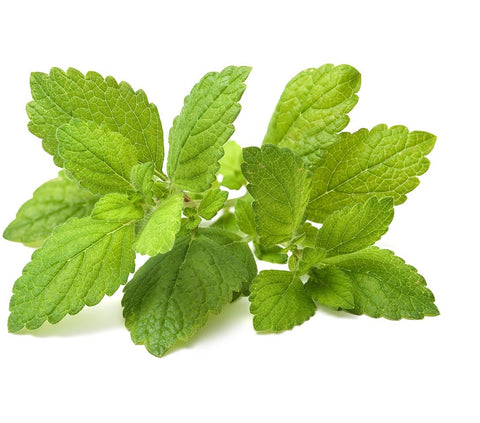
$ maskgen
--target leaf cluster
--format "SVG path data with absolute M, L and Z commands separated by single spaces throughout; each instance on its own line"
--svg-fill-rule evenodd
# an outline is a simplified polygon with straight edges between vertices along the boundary
M 379 125 L 352 133 L 342 132 L 349 121 L 348 114 L 357 102 L 361 75 L 350 65 L 328 65 L 302 71 L 287 84 L 274 111 L 262 146 L 243 149 L 231 139 L 250 68 L 231 66 L 205 75 L 192 89 L 168 134 L 168 153 L 165 164 L 164 133 L 158 111 L 142 90 L 134 91 L 130 85 L 96 73 L 54 68 L 48 73 L 31 73 L 32 100 L 27 106 L 30 131 L 40 139 L 56 165 L 62 168 L 58 177 L 41 185 L 21 208 L 4 233 L 4 238 L 37 248 L 13 287 L 8 325 L 11 332 L 40 327 L 44 322 L 56 323 L 69 314 L 76 314 L 85 306 L 93 306 L 125 284 L 122 303 L 125 322 L 134 343 L 144 345 L 153 355 L 162 356 L 178 343 L 189 339 L 221 308 L 241 296 L 249 296 L 254 327 L 259 331 L 279 332 L 303 323 L 315 313 L 318 304 L 353 313 L 392 319 L 418 319 L 439 314 L 423 276 L 392 252 L 373 246 L 387 230 L 393 218 L 393 210 L 419 182 L 418 177 L 429 168 L 427 156 L 435 144 L 435 135 L 420 131 L 409 131 L 406 127 Z M 257 270 L 256 259 L 287 265 L 285 270 Z M 130 274 L 135 271 L 135 253 L 151 256 L 127 284 Z

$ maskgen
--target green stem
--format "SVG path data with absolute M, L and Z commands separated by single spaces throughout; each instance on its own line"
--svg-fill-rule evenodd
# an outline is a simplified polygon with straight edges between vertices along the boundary
M 168 181 L 168 178 L 163 172 L 156 169 L 154 171 L 157 176 L 162 180 L 164 181 Z

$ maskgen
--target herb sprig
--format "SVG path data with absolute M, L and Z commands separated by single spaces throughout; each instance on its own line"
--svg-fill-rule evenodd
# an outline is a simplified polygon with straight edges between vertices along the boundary
M 39 328 L 46 321 L 54 323 L 100 301 L 126 283 L 122 303 L 125 322 L 135 344 L 144 344 L 150 353 L 161 357 L 177 343 L 191 338 L 206 322 L 209 316 L 240 296 L 249 296 L 254 327 L 257 331 L 280 332 L 301 324 L 314 315 L 317 303 L 352 313 L 391 319 L 418 319 L 439 314 L 423 276 L 392 252 L 374 246 L 391 224 L 394 206 L 404 202 L 430 164 L 426 156 L 433 148 L 436 136 L 422 131 L 409 131 L 406 127 L 379 125 L 352 133 L 342 132 L 349 122 L 348 114 L 357 102 L 361 75 L 350 65 L 326 65 L 300 72 L 287 85 L 275 109 L 262 145 L 243 149 L 231 139 L 250 67 L 232 67 L 206 74 L 193 88 L 169 131 L 168 154 L 164 171 L 164 133 L 156 106 L 149 102 L 143 90 L 134 91 L 129 84 L 90 71 L 85 75 L 74 69 L 52 69 L 49 74 L 31 73 L 32 100 L 27 106 L 30 131 L 43 140 L 43 146 L 61 170 L 57 178 L 41 185 L 4 232 L 4 238 L 37 248 L 13 288 L 8 325 L 10 332 Z M 285 270 L 264 270 L 258 273 L 255 259 L 286 264 Z M 127 283 L 130 274 L 135 271 L 135 253 L 152 256 Z M 246 195 L 234 194 L 246 184 Z

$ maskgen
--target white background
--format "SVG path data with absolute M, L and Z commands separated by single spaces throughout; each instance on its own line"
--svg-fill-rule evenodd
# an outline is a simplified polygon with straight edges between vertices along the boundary
M 253 66 L 234 138 L 244 145 L 260 145 L 271 113 L 286 82 L 300 70 L 328 63 L 349 63 L 362 73 L 361 99 L 351 115 L 350 131 L 380 123 L 407 125 L 411 129 L 427 130 L 438 135 L 437 145 L 429 157 L 433 165 L 405 204 L 398 207 L 390 231 L 379 244 L 392 250 L 419 269 L 435 294 L 442 316 L 421 321 L 391 321 L 352 316 L 322 309 L 306 324 L 280 335 L 256 335 L 253 329 L 246 299 L 230 305 L 187 344 L 159 360 L 132 343 L 121 318 L 120 294 L 59 323 L 27 334 L 9 335 L 6 328 L 11 287 L 33 251 L 23 246 L 0 240 L 2 279 L 0 290 L 0 420 L 7 422 L 182 421 L 234 422 L 253 421 L 344 421 L 367 422 L 479 421 L 479 303 L 480 299 L 478 210 L 480 38 L 476 1 L 271 1 L 114 1 L 2 1 L 0 14 L 1 230 L 38 185 L 55 176 L 57 170 L 37 139 L 28 132 L 25 105 L 30 99 L 28 79 L 30 71 L 48 71 L 51 66 L 75 67 L 84 72 L 92 70 L 130 82 L 135 89 L 143 88 L 158 107 L 166 134 L 192 85 L 205 73 L 232 64 Z

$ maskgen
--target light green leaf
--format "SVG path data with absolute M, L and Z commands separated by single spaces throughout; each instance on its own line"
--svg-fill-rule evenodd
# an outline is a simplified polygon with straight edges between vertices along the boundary
M 356 252 L 324 259 L 323 263 L 336 268 L 337 272 L 328 274 L 323 279 L 323 283 L 328 285 L 332 282 L 328 276 L 334 275 L 335 283 L 338 283 L 338 272 L 343 272 L 342 278 L 348 277 L 351 281 L 352 291 L 354 302 L 354 307 L 348 310 L 355 314 L 365 314 L 372 317 L 383 317 L 393 320 L 398 320 L 402 318 L 411 319 L 421 319 L 425 316 L 434 316 L 439 314 L 438 310 L 434 303 L 434 296 L 426 286 L 425 280 L 412 266 L 406 265 L 402 259 L 395 256 L 392 251 L 379 249 L 375 247 L 369 247 Z
M 256 227 L 255 218 L 252 206 L 253 198 L 248 192 L 245 196 L 238 198 L 235 202 L 235 217 L 238 225 L 241 231 L 248 235 L 254 236 L 256 233 Z
M 205 219 L 208 220 L 212 219 L 218 212 L 220 210 L 223 208 L 224 204 L 228 197 L 228 192 L 216 188 L 210 190 L 206 192 L 198 208 L 198 214 Z
M 246 183 L 241 170 L 241 163 L 243 162 L 242 153 L 242 147 L 232 140 L 228 140 L 224 145 L 224 156 L 219 160 L 220 166 L 218 173 L 223 176 L 221 183 L 225 187 L 236 190 L 240 189 Z
M 348 133 L 341 133 L 338 142 L 326 149 L 325 159 L 314 170 L 311 197 L 307 211 L 307 218 L 316 222 L 323 222 L 328 215 L 335 211 L 344 207 L 366 202 L 371 196 L 382 197 L 393 197 L 395 204 L 402 204 L 406 199 L 406 194 L 414 189 L 419 183 L 418 176 L 426 172 L 429 166 L 429 162 L 425 155 L 432 151 L 436 138 L 433 134 L 418 131 L 410 132 L 403 126 L 394 126 L 388 129 L 386 125 L 378 125 L 370 131 L 362 129 L 352 134 Z
M 123 301 L 125 322 L 134 343 L 145 345 L 148 351 L 157 356 L 162 356 L 178 342 L 187 340 L 205 324 L 210 313 L 219 313 L 223 305 L 231 301 L 234 292 L 239 291 L 249 276 L 244 264 L 233 256 L 228 249 L 207 236 L 196 234 L 195 238 L 188 235 L 177 239 L 174 248 L 166 254 L 160 254 L 150 259 L 138 270 L 133 278 L 126 286 Z
M 328 256 L 350 253 L 372 245 L 381 238 L 382 235 L 386 233 L 394 215 L 393 206 L 393 199 L 390 197 L 386 197 L 380 200 L 372 196 L 365 204 L 356 204 L 350 207 L 343 208 L 333 213 L 326 218 L 324 223 L 317 233 L 316 240 L 316 246 L 326 248 Z
M 159 253 L 165 253 L 173 247 L 175 240 L 175 236 L 180 229 L 181 223 L 181 215 L 183 203 L 183 194 L 175 194 L 163 200 L 161 200 L 156 208 L 143 227 L 135 243 L 135 248 L 137 252 L 153 256 Z
M 153 204 L 153 187 L 154 183 L 153 179 L 154 171 L 154 166 L 152 162 L 136 164 L 132 167 L 130 175 L 130 180 L 133 186 L 142 194 L 145 199 L 149 204 Z
M 82 188 L 75 182 L 65 176 L 64 172 L 60 172 L 58 177 L 43 184 L 34 192 L 33 197 L 21 206 L 17 213 L 16 217 L 5 230 L 3 234 L 4 238 L 13 241 L 20 242 L 31 245 L 41 244 L 52 232 L 55 227 L 65 222 L 72 217 L 81 217 L 88 216 L 98 198 L 99 197 Z
M 129 192 L 135 189 L 129 180 L 132 167 L 137 163 L 136 152 L 127 139 L 118 133 L 101 128 L 94 123 L 77 119 L 73 119 L 70 123 L 60 127 L 57 132 L 57 137 L 59 141 L 59 152 L 64 161 L 64 167 L 78 180 L 81 185 L 95 193 L 105 194 L 111 192 Z
M 290 329 L 297 325 L 299 325 L 314 315 L 316 308 L 314 302 L 307 293 L 301 280 L 295 273 L 287 271 L 271 270 L 265 270 L 260 272 L 253 282 L 251 288 L 251 293 L 249 299 L 251 303 L 250 311 L 254 315 L 253 322 L 255 330 L 260 331 L 266 331 L 279 332 Z
M 352 280 L 347 273 L 332 266 L 310 269 L 310 277 L 305 287 L 310 296 L 316 301 L 324 305 L 337 309 L 353 309 L 355 306 L 354 302 Z
M 104 295 L 112 295 L 120 285 L 125 283 L 129 274 L 134 271 L 134 262 L 135 256 L 132 247 L 134 236 L 134 227 L 135 215 L 131 215 L 131 220 L 112 222 L 86 217 L 81 219 L 72 218 L 62 225 L 57 227 L 49 238 L 44 242 L 43 246 L 33 253 L 31 262 L 26 265 L 21 276 L 15 283 L 10 304 L 11 313 L 8 322 L 9 331 L 16 332 L 23 328 L 34 329 L 39 327 L 47 320 L 51 323 L 56 323 L 68 314 L 77 314 L 85 305 L 92 306 L 100 302 Z
M 245 89 L 244 82 L 251 69 L 247 67 L 238 67 L 230 66 L 218 73 L 214 72 L 205 75 L 186 98 L 180 115 L 176 117 L 169 134 L 169 142 L 170 146 L 167 167 L 168 174 L 174 185 L 180 189 L 195 192 L 207 191 L 216 179 L 216 175 L 220 167 L 219 162 L 224 153 L 222 147 L 234 132 L 233 122 L 239 113 L 241 108 L 238 103 Z
M 320 247 L 313 248 L 311 247 L 307 247 L 300 251 L 302 252 L 301 257 L 301 261 L 303 269 L 312 267 L 317 264 L 327 256 L 327 252 L 324 248 Z M 302 275 L 306 273 L 306 271 L 301 271 L 303 272 L 298 272 Z
M 311 187 L 311 177 L 302 159 L 289 150 L 272 145 L 264 145 L 261 149 L 254 147 L 250 147 L 243 150 L 244 162 L 242 166 L 242 171 L 248 182 L 247 189 L 254 199 L 253 206 L 257 232 L 264 246 L 269 247 L 279 243 L 291 240 L 299 226 L 303 221 Z
M 30 118 L 29 129 L 35 135 L 43 139 L 43 146 L 46 151 L 54 156 L 54 160 L 57 165 L 62 166 L 64 162 L 58 154 L 58 145 L 56 137 L 57 128 L 70 122 L 71 118 L 79 118 L 85 121 L 91 121 L 104 128 L 122 135 L 127 138 L 135 149 L 140 162 L 153 162 L 158 170 L 162 170 L 163 156 L 163 130 L 156 106 L 148 102 L 145 93 L 141 90 L 135 92 L 130 85 L 125 82 L 117 83 L 113 77 L 109 76 L 105 78 L 95 72 L 89 72 L 85 75 L 70 67 L 66 72 L 57 68 L 52 68 L 49 74 L 37 72 L 32 73 L 30 82 L 33 99 L 27 106 L 27 112 Z
M 346 127 L 349 121 L 347 114 L 356 104 L 358 100 L 356 93 L 360 89 L 361 79 L 357 70 L 348 65 L 335 66 L 331 64 L 327 64 L 315 69 L 306 69 L 295 76 L 287 85 L 280 98 L 271 120 L 263 144 L 274 144 L 291 149 L 308 163 L 314 163 L 322 157 L 323 149 L 337 140 L 337 133 Z
M 110 222 L 123 222 L 132 220 L 139 221 L 144 217 L 144 209 L 139 205 L 134 205 L 127 195 L 118 193 L 110 193 L 101 198 L 96 204 L 91 214 L 91 217 L 98 220 L 102 220 Z

